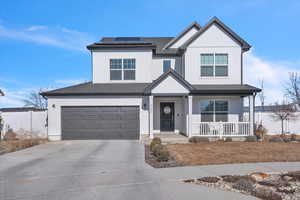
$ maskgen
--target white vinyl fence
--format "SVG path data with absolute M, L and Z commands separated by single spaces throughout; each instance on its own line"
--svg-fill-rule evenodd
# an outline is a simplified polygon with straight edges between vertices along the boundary
M 0 115 L 3 121 L 2 137 L 4 136 L 7 131 L 11 129 L 16 133 L 19 135 L 26 136 L 34 137 L 47 138 L 47 111 L 45 110 L 38 110 L 40 111 L 32 110 L 23 110 L 23 112 L 21 109 L 14 111 L 0 111 Z

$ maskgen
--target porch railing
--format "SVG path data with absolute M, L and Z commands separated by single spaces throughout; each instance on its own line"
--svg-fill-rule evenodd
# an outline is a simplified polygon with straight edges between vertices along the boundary
M 251 135 L 250 132 L 250 127 L 249 122 L 195 122 L 197 123 L 192 123 L 192 136 L 203 136 L 216 137 L 241 136 L 247 136 Z

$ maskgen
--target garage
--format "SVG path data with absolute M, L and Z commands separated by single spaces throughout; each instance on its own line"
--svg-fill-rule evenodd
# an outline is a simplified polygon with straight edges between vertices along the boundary
M 64 140 L 81 140 L 98 139 L 109 140 L 107 139 L 116 140 L 135 140 L 139 139 L 139 106 L 76 106 L 72 107 L 68 106 L 69 107 L 61 107 L 61 116 L 62 138 Z

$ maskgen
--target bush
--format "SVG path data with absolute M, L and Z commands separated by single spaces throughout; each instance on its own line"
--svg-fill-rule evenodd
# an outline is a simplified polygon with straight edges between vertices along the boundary
M 247 192 L 251 193 L 253 191 L 254 187 L 253 182 L 248 179 L 241 179 L 237 181 L 232 185 L 233 188 L 238 190 Z
M 246 136 L 245 141 L 246 142 L 256 142 L 257 140 L 256 136 Z
M 11 130 L 10 130 L 4 135 L 3 139 L 6 140 L 17 140 L 18 138 L 17 139 L 17 134 Z
M 224 141 L 227 142 L 232 142 L 233 141 L 231 137 L 226 137 Z
M 162 143 L 160 138 L 158 137 L 154 137 L 156 138 L 153 138 L 150 144 L 150 151 L 153 152 L 154 148 L 156 145 L 160 145 Z
M 295 134 L 291 134 L 291 141 L 297 141 L 297 135 Z
M 269 142 L 284 142 L 282 138 L 279 136 L 274 136 L 270 138 L 269 137 Z
M 209 142 L 209 138 L 207 137 L 194 136 L 190 138 L 189 141 L 191 143 L 196 143 L 205 142 Z
M 258 140 L 259 139 L 264 139 L 264 138 L 267 133 L 267 129 L 261 124 L 257 125 L 255 125 L 255 134 Z
M 153 148 L 153 154 L 159 162 L 165 162 L 169 160 L 170 156 L 168 149 L 163 145 L 159 144 L 156 144 Z
M 291 137 L 289 135 L 285 134 L 281 134 L 280 136 L 283 141 L 286 142 L 291 142 Z
M 236 176 L 230 175 L 223 175 L 225 176 L 221 176 L 221 177 L 224 182 L 233 183 L 234 183 L 241 179 L 249 179 L 249 177 L 247 176 L 240 176 L 234 175 Z

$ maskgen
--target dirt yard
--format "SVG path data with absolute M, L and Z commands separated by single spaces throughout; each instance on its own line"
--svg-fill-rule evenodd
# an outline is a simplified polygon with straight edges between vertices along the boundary
M 188 144 L 171 144 L 167 145 L 168 151 L 169 149 L 171 155 L 179 162 L 185 165 L 201 165 L 218 164 L 241 163 L 266 162 L 283 162 L 287 161 L 291 162 L 296 161 L 300 161 L 300 143 L 282 143 L 260 142 L 203 142 L 204 143 Z

